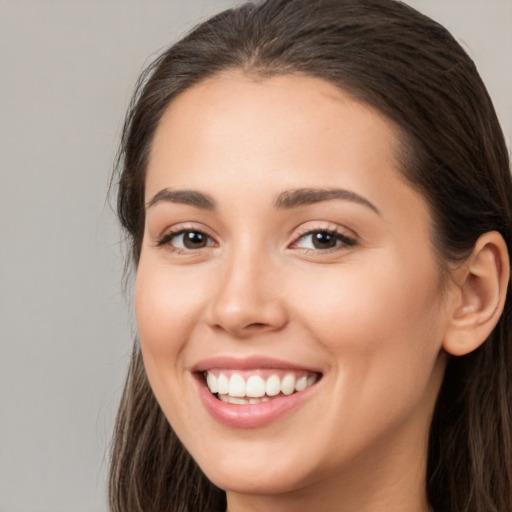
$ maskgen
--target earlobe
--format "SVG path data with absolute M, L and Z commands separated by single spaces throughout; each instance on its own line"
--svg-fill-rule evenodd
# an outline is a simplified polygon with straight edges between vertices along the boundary
M 484 234 L 478 239 L 472 252 L 462 266 L 456 272 L 457 292 L 457 302 L 454 306 L 449 325 L 443 343 L 443 348 L 449 353 L 456 356 L 466 355 L 480 346 L 488 337 L 496 325 L 503 310 L 510 276 L 509 258 L 506 244 L 502 236 L 497 232 L 493 231 Z

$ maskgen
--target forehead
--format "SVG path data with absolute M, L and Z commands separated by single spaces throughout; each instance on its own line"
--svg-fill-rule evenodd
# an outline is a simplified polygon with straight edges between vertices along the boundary
M 152 144 L 148 169 L 149 187 L 161 173 L 179 180 L 186 167 L 188 178 L 192 177 L 192 169 L 207 168 L 216 175 L 239 175 L 242 171 L 261 176 L 263 168 L 276 170 L 291 167 L 297 171 L 295 179 L 313 177 L 322 181 L 322 169 L 360 167 L 362 171 L 373 159 L 396 169 L 396 156 L 399 145 L 398 133 L 391 122 L 374 109 L 354 99 L 349 94 L 330 83 L 318 78 L 294 75 L 280 75 L 269 78 L 256 78 L 237 72 L 229 72 L 201 82 L 182 93 L 172 101 L 161 119 Z

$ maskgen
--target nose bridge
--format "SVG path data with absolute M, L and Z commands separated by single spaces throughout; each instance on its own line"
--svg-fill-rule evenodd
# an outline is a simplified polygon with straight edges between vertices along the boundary
M 238 336 L 245 337 L 255 332 L 276 330 L 282 327 L 287 321 L 285 305 L 280 297 L 279 284 L 275 279 L 277 273 L 276 264 L 268 250 L 264 250 L 260 244 L 255 244 L 253 240 L 245 238 L 232 246 L 222 264 L 219 274 L 215 277 L 216 285 L 216 292 L 213 297 L 210 306 L 210 324 Z

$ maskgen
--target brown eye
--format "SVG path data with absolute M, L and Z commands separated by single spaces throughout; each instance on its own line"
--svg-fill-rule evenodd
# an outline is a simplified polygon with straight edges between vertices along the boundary
M 214 241 L 208 235 L 201 231 L 188 229 L 190 230 L 181 230 L 168 233 L 161 238 L 157 243 L 158 246 L 167 246 L 172 249 L 183 250 L 196 250 L 215 245 Z
M 325 249 L 331 248 L 337 245 L 338 240 L 336 235 L 329 232 L 323 231 L 319 231 L 311 234 L 312 240 L 312 244 L 315 249 Z
M 204 233 L 197 231 L 184 231 L 182 234 L 183 240 L 182 242 L 184 247 L 188 249 L 197 249 L 202 248 L 207 246 L 208 242 L 208 237 Z
M 357 243 L 354 239 L 336 231 L 326 230 L 313 230 L 301 236 L 293 245 L 294 248 L 297 248 L 313 250 L 327 250 L 337 248 L 342 249 L 353 246 Z

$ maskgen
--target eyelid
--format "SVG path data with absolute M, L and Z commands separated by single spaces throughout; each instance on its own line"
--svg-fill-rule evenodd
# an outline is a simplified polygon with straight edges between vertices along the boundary
M 324 231 L 337 233 L 346 237 L 356 239 L 358 238 L 357 234 L 352 230 L 346 227 L 336 223 L 327 221 L 314 221 L 303 222 L 299 227 L 295 228 L 292 235 L 294 240 L 299 237 L 313 232 Z
M 309 221 L 296 228 L 293 234 L 292 241 L 287 244 L 288 248 L 312 253 L 323 254 L 342 251 L 354 246 L 358 244 L 358 237 L 353 231 L 337 224 L 331 222 L 313 221 Z M 220 245 L 216 238 L 206 226 L 191 222 L 184 222 L 168 227 L 155 237 L 154 246 L 158 248 L 164 247 L 175 252 L 190 253 L 199 251 L 203 249 L 208 249 Z M 305 237 L 320 232 L 328 233 L 338 238 L 341 242 L 330 248 L 316 248 L 298 247 L 299 241 Z M 195 249 L 183 249 L 170 244 L 172 239 L 184 233 L 185 232 L 195 232 L 200 233 L 207 237 L 209 243 L 204 247 L 199 247 Z
M 156 237 L 154 241 L 154 244 L 157 248 L 166 246 L 170 249 L 177 251 L 183 250 L 177 247 L 173 247 L 168 243 L 174 238 L 185 232 L 196 232 L 205 235 L 209 240 L 214 242 L 215 245 L 219 245 L 216 239 L 211 233 L 210 230 L 205 227 L 190 223 L 182 223 L 167 228 Z M 208 245 L 202 249 L 212 247 Z M 187 252 L 192 251 L 192 249 L 188 249 Z
M 293 235 L 293 241 L 287 246 L 290 248 L 307 252 L 324 254 L 332 252 L 338 252 L 357 245 L 358 241 L 358 237 L 353 231 L 339 225 L 328 222 L 308 222 L 297 229 Z M 320 249 L 316 248 L 305 248 L 297 247 L 298 242 L 305 237 L 320 232 L 325 232 L 337 237 L 343 243 L 337 244 L 331 248 Z

